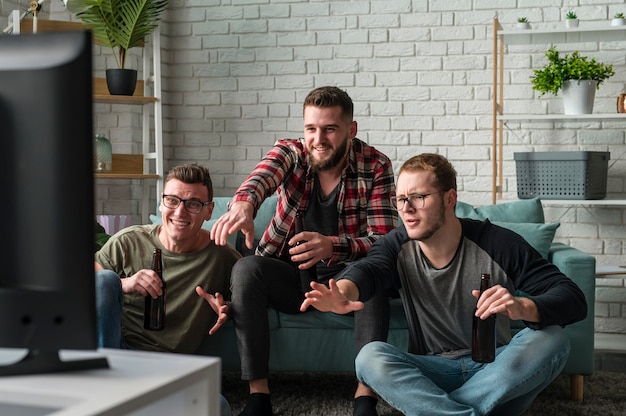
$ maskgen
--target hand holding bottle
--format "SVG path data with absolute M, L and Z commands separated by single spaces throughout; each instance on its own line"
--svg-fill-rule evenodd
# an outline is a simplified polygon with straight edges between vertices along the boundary
M 145 296 L 144 315 L 144 329 L 151 330 L 160 330 L 164 329 L 165 325 L 166 290 L 166 283 L 163 277 L 163 270 L 161 250 L 155 247 L 153 254 L 152 265 L 152 270 L 158 275 L 162 282 L 161 290 L 162 294 L 154 298 L 151 296 Z

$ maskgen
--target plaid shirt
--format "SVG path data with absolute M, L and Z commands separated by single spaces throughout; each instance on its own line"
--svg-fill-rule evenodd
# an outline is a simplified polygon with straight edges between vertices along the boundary
M 339 186 L 337 205 L 339 223 L 338 228 L 338 236 L 330 236 L 333 241 L 333 253 L 331 258 L 324 260 L 327 265 L 351 261 L 364 256 L 376 240 L 397 226 L 397 212 L 390 206 L 390 196 L 396 191 L 391 161 L 382 153 L 355 137 L 351 142 L 347 166 L 343 171 Z M 299 139 L 279 139 L 238 189 L 231 201 L 248 201 L 254 206 L 255 214 L 264 200 L 276 192 L 278 199 L 276 213 L 261 239 L 256 251 L 256 255 L 279 257 L 287 254 L 288 247 L 286 243 L 295 233 L 295 216 L 298 211 L 306 211 L 311 196 L 314 180 L 314 175 L 307 163 L 307 152 L 303 138 Z

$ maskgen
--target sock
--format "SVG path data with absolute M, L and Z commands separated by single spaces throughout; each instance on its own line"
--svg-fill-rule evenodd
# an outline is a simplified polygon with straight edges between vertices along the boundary
M 261 393 L 253 393 L 249 395 L 247 403 L 245 407 L 239 416 L 273 416 L 271 403 L 269 394 Z
M 377 404 L 377 399 L 373 397 L 369 396 L 361 396 L 354 399 L 354 403 L 353 416 L 377 416 L 376 406 Z

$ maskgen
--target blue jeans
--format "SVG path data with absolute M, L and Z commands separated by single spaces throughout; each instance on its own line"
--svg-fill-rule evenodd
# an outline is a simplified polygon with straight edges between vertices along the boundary
M 99 270 L 95 272 L 96 302 L 96 311 L 97 333 L 98 347 L 103 348 L 129 349 L 122 335 L 122 318 L 123 296 L 120 277 L 114 272 L 110 270 Z
M 404 352 L 393 346 L 382 342 L 372 342 L 363 347 L 355 361 L 357 377 L 363 383 L 378 393 L 384 400 L 407 416 L 432 414 L 443 415 L 485 415 L 489 414 L 518 415 L 528 408 L 536 397 L 562 370 L 569 355 L 569 340 L 561 326 L 550 326 L 540 330 L 524 329 L 515 335 L 509 344 L 498 348 L 494 362 L 485 364 L 473 362 L 470 354 L 453 360 L 436 355 L 417 355 Z
M 103 348 L 130 349 L 122 335 L 122 320 L 123 294 L 121 286 L 120 278 L 115 272 L 108 270 L 100 270 L 95 272 L 96 288 L 96 310 L 98 347 Z M 220 394 L 220 407 L 222 416 L 231 416 L 231 409 L 229 404 L 225 397 Z

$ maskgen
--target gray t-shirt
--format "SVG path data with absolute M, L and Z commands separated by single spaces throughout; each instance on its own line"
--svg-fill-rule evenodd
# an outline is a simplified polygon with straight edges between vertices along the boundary
M 451 358 L 462 356 L 471 352 L 471 345 L 467 345 L 471 337 L 472 322 L 477 301 L 471 294 L 472 290 L 479 289 L 481 273 L 492 273 L 491 285 L 499 284 L 514 292 L 511 283 L 502 270 L 494 272 L 493 263 L 483 250 L 470 240 L 462 239 L 458 250 L 451 262 L 441 269 L 434 268 L 422 254 L 417 241 L 413 240 L 404 245 L 398 260 L 400 267 L 400 277 L 408 298 L 412 299 L 414 309 L 417 313 L 425 344 L 430 352 Z M 508 344 L 511 336 L 509 319 L 503 315 L 497 315 L 497 345 Z

